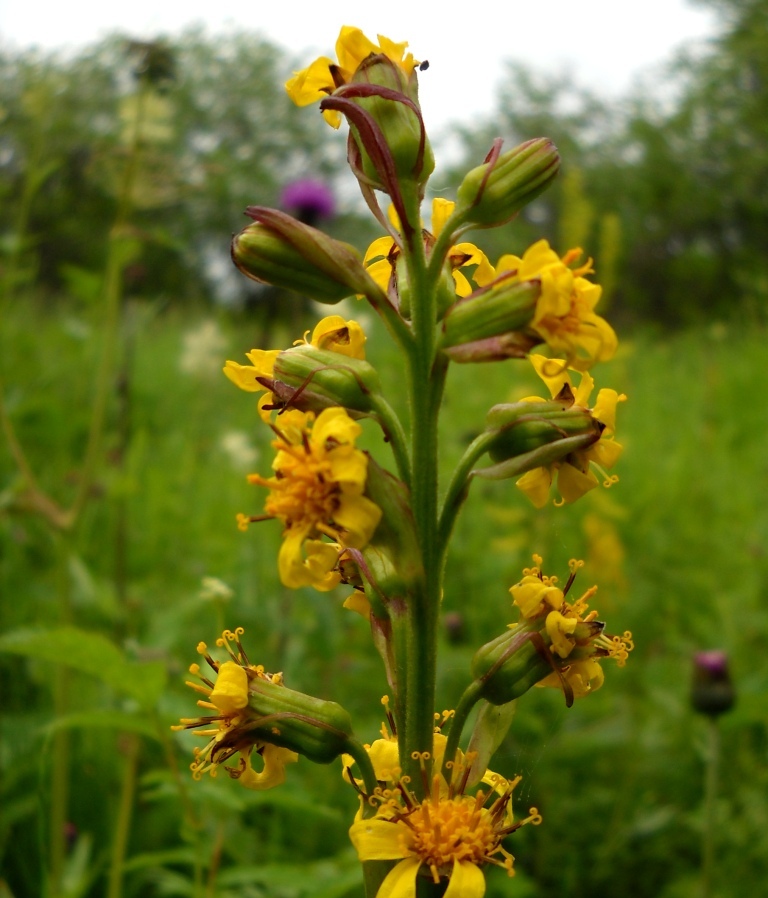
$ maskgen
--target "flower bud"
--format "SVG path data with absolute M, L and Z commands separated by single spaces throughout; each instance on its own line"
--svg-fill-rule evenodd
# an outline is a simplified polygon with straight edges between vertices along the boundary
M 731 709 L 735 703 L 736 695 L 729 673 L 727 655 L 722 651 L 707 651 L 698 653 L 694 656 L 693 679 L 691 693 L 691 702 L 694 709 L 700 713 L 715 717 Z
M 330 763 L 347 750 L 348 739 L 352 734 L 352 726 L 349 714 L 341 705 L 295 691 L 284 686 L 282 679 L 258 677 L 248 677 L 248 711 L 238 733 L 240 739 L 245 732 L 255 740 L 276 745 L 296 752 L 317 763 Z M 228 747 L 229 734 L 220 741 L 220 750 L 225 751 Z
M 538 467 L 551 465 L 578 449 L 584 449 L 598 442 L 604 429 L 603 425 L 590 414 L 588 410 L 556 399 L 548 401 L 525 401 L 494 406 L 487 415 L 487 431 L 493 438 L 488 450 L 489 457 L 495 464 L 489 467 L 476 470 L 475 474 L 492 479 L 502 479 L 519 475 Z
M 503 705 L 518 698 L 546 677 L 553 670 L 544 653 L 538 650 L 531 639 L 531 630 L 523 628 L 517 628 L 504 633 L 478 650 L 472 659 L 471 670 L 473 676 L 481 685 L 479 696 L 494 705 Z
M 361 93 L 355 101 L 370 117 L 380 130 L 393 162 L 399 181 L 413 181 L 423 186 L 434 169 L 434 156 L 425 131 L 418 100 L 418 87 L 415 69 L 408 78 L 401 68 L 385 55 L 379 54 L 364 61 L 353 77 L 352 85 L 359 86 L 340 91 L 350 97 L 356 95 L 362 87 L 369 86 L 370 94 Z M 358 165 L 370 185 L 378 189 L 386 189 L 387 180 L 381 169 L 379 155 L 371 146 L 372 136 L 350 120 L 351 131 L 360 153 Z
M 513 282 L 511 277 L 502 277 L 493 282 L 490 286 L 479 289 L 465 299 L 455 302 L 448 311 L 443 321 L 443 332 L 440 346 L 445 349 L 471 343 L 506 334 L 523 331 L 533 318 L 540 292 L 540 285 L 535 281 Z
M 275 361 L 273 370 L 274 380 L 270 388 L 276 397 L 301 410 L 318 411 L 331 405 L 344 407 L 353 411 L 366 412 L 371 410 L 370 394 L 380 392 L 379 378 L 375 369 L 365 360 L 342 355 L 337 352 L 317 348 L 309 344 L 302 344 L 281 353 Z
M 526 142 L 504 153 L 500 153 L 502 141 L 497 139 L 483 164 L 468 172 L 457 192 L 457 211 L 464 213 L 465 221 L 479 227 L 495 227 L 508 221 L 521 209 L 547 188 L 559 171 L 560 157 L 554 144 L 548 138 L 538 138 Z
M 241 272 L 253 280 L 296 291 L 323 303 L 333 304 L 353 294 L 379 295 L 380 291 L 363 267 L 359 254 L 353 247 L 335 240 L 284 213 L 263 207 L 251 206 L 245 212 L 258 223 L 250 225 L 233 238 L 231 246 L 232 259 Z

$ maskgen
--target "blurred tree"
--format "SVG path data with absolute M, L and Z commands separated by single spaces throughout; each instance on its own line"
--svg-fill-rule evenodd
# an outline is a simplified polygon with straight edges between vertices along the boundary
M 27 272 L 27 281 L 35 277 L 46 295 L 66 287 L 87 292 L 88 272 L 99 271 L 115 210 L 118 174 L 127 151 L 126 136 L 137 113 L 133 77 L 147 77 L 154 87 L 143 108 L 145 134 L 135 197 L 138 212 L 133 218 L 144 250 L 125 274 L 132 295 L 202 296 L 229 271 L 227 236 L 244 224 L 241 213 L 247 204 L 276 204 L 281 186 L 301 175 L 313 174 L 331 181 L 343 162 L 320 118 L 285 102 L 282 87 L 291 66 L 278 49 L 248 34 L 232 34 L 224 40 L 191 30 L 172 45 L 158 41 L 150 45 L 113 37 L 71 58 L 32 51 L 0 52 L 0 195 L 5 199 L 0 214 L 2 272 Z M 248 289 L 247 282 L 236 279 L 229 284 L 230 293 Z

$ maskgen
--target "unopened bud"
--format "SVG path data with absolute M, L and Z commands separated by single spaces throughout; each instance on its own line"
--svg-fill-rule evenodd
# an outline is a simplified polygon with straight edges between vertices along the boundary
M 574 405 L 569 401 L 554 400 L 537 402 L 521 402 L 494 406 L 487 415 L 488 432 L 494 436 L 487 452 L 495 465 L 474 471 L 477 475 L 492 479 L 502 479 L 519 475 L 538 467 L 551 465 L 578 449 L 584 449 L 598 442 L 605 427 L 585 409 Z
M 735 703 L 736 696 L 729 672 L 727 655 L 722 651 L 698 652 L 694 657 L 693 678 L 691 694 L 691 702 L 694 709 L 700 713 L 715 717 L 731 709 Z
M 364 360 L 343 355 L 337 352 L 317 348 L 309 344 L 303 344 L 281 353 L 275 361 L 273 372 L 276 383 L 270 387 L 278 398 L 289 401 L 291 406 L 305 410 L 317 411 L 330 405 L 342 406 L 351 410 L 366 412 L 371 410 L 371 393 L 380 393 L 380 382 L 376 370 Z
M 479 696 L 494 705 L 505 704 L 521 696 L 548 675 L 552 669 L 544 653 L 537 648 L 531 638 L 530 628 L 515 628 L 504 633 L 478 650 L 472 659 L 471 670 L 473 677 L 481 686 Z
M 497 139 L 483 164 L 468 172 L 458 190 L 456 211 L 464 213 L 464 221 L 480 227 L 494 227 L 509 221 L 516 213 L 540 194 L 549 186 L 559 170 L 560 158 L 555 145 L 548 138 L 538 138 L 526 142 L 504 153 L 500 153 L 502 141 Z
M 365 270 L 359 254 L 353 247 L 335 240 L 286 214 L 272 209 L 253 206 L 245 212 L 257 222 L 247 227 L 232 239 L 231 252 L 235 265 L 251 279 L 298 292 L 323 303 L 333 304 L 353 294 L 378 295 L 380 291 Z
M 533 319 L 540 294 L 540 284 L 536 281 L 515 281 L 511 276 L 499 278 L 487 287 L 479 289 L 465 299 L 455 302 L 448 311 L 443 321 L 443 331 L 440 348 L 448 349 L 515 332 L 522 332 Z

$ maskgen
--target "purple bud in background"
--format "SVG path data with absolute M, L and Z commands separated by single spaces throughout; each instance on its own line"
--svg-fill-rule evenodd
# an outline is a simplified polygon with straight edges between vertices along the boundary
M 693 660 L 693 678 L 691 694 L 692 707 L 701 713 L 714 717 L 727 711 L 733 707 L 736 697 L 728 669 L 728 658 L 725 652 L 720 650 L 697 652 Z
M 314 226 L 319 220 L 331 218 L 335 211 L 335 203 L 333 194 L 328 186 L 319 180 L 307 178 L 292 182 L 283 188 L 280 199 L 280 206 L 306 225 Z

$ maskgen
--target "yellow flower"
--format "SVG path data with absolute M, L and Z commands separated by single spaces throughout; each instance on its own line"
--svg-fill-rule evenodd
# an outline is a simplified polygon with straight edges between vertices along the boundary
M 210 656 L 205 643 L 200 642 L 197 649 L 217 676 L 215 683 L 202 674 L 199 664 L 190 665 L 189 671 L 201 682 L 187 681 L 187 685 L 206 698 L 198 701 L 198 706 L 214 711 L 210 717 L 182 718 L 181 723 L 171 728 L 175 730 L 193 729 L 209 740 L 204 748 L 195 748 L 191 768 L 193 777 L 198 781 L 206 772 L 215 777 L 220 767 L 246 787 L 256 790 L 264 790 L 281 784 L 285 779 L 285 765 L 298 760 L 298 755 L 293 751 L 254 739 L 250 731 L 252 716 L 249 712 L 249 682 L 255 679 L 263 679 L 279 685 L 282 681 L 281 674 L 267 674 L 262 666 L 250 665 L 239 641 L 244 629 L 238 628 L 233 632 L 226 629 L 217 642 L 217 646 L 226 648 L 231 660 L 219 663 Z M 238 767 L 228 767 L 224 763 L 236 754 L 240 755 Z M 253 769 L 252 760 L 254 755 L 261 757 L 261 770 Z M 238 650 L 235 654 L 229 643 L 234 642 Z M 221 744 L 226 738 L 226 748 Z
M 409 788 L 408 782 L 396 775 L 391 787 L 379 788 L 369 800 L 379 804 L 375 817 L 365 818 L 359 813 L 350 830 L 350 838 L 362 862 L 376 860 L 400 860 L 384 879 L 378 894 L 387 898 L 416 898 L 417 877 L 422 869 L 437 884 L 442 879 L 449 879 L 445 895 L 449 898 L 482 898 L 485 892 L 485 879 L 481 867 L 489 863 L 505 868 L 510 876 L 514 875 L 514 858 L 501 844 L 504 838 L 526 823 L 539 824 L 542 817 L 532 807 L 527 818 L 514 822 L 511 809 L 511 795 L 520 778 L 510 781 L 487 771 L 483 781 L 493 786 L 487 791 L 479 790 L 476 795 L 464 794 L 465 772 L 468 759 L 461 758 L 451 769 L 450 783 L 439 772 L 433 776 L 427 796 L 420 802 Z M 425 753 L 419 757 L 423 769 L 431 754 Z
M 581 249 L 571 249 L 560 259 L 545 240 L 540 240 L 526 250 L 522 258 L 512 255 L 501 256 L 496 269 L 496 276 L 506 272 L 514 272 L 516 280 L 523 281 L 537 279 L 541 281 L 541 293 L 533 320 L 529 326 L 547 343 L 552 352 L 565 355 L 569 365 L 577 370 L 587 370 L 594 362 L 608 360 L 614 355 L 617 343 L 616 334 L 607 322 L 593 311 L 600 297 L 602 288 L 586 279 L 585 275 L 594 273 L 591 259 L 575 269 L 570 266 L 583 254 Z
M 266 517 L 280 519 L 285 526 L 278 564 L 282 584 L 294 588 L 310 584 L 322 592 L 331 589 L 341 581 L 335 569 L 341 547 L 362 548 L 369 542 L 381 517 L 381 510 L 364 495 L 368 460 L 366 454 L 354 447 L 361 430 L 360 425 L 350 418 L 344 408 L 332 407 L 322 411 L 316 418 L 312 412 L 288 411 L 279 418 L 279 426 L 273 425 L 278 438 L 271 444 L 278 451 L 272 467 L 276 475 L 268 479 L 255 474 L 249 476 L 249 482 L 268 488 L 270 492 L 265 505 Z M 241 526 L 247 527 L 249 521 L 262 519 L 241 516 Z M 323 536 L 332 540 L 332 544 L 322 541 Z
M 494 270 L 484 253 L 471 243 L 461 243 L 451 247 L 448 256 L 450 262 L 457 296 L 464 297 L 470 295 L 474 289 L 467 277 L 458 269 L 476 266 L 472 278 L 478 286 L 484 286 L 494 279 Z M 377 285 L 387 292 L 390 281 L 395 271 L 400 250 L 394 240 L 390 237 L 377 238 L 369 247 L 363 260 L 368 272 Z M 434 198 L 432 204 L 432 232 L 425 232 L 425 243 L 428 254 L 435 240 L 442 232 L 446 222 L 454 210 L 455 203 L 441 198 Z M 389 209 L 389 217 L 395 227 L 399 230 L 399 223 L 393 209 Z
M 269 423 L 270 413 L 274 408 L 275 398 L 268 384 L 273 379 L 275 363 L 282 350 L 268 350 L 254 349 L 245 354 L 252 365 L 244 365 L 228 359 L 223 370 L 226 376 L 239 388 L 249 392 L 267 391 L 259 402 L 259 412 L 263 420 Z M 344 319 L 338 315 L 323 317 L 314 329 L 311 338 L 307 340 L 308 330 L 302 339 L 294 342 L 294 346 L 308 345 L 356 359 L 366 359 L 364 346 L 367 339 L 361 327 L 356 321 Z
M 624 447 L 614 440 L 616 407 L 619 402 L 626 400 L 626 396 L 611 389 L 600 389 L 595 406 L 591 410 L 588 404 L 595 383 L 588 372 L 582 372 L 579 386 L 574 391 L 566 361 L 559 359 L 549 359 L 540 355 L 531 355 L 530 359 L 536 371 L 549 388 L 552 397 L 571 399 L 573 405 L 590 410 L 591 414 L 604 428 L 598 441 L 585 449 L 576 450 L 561 460 L 546 466 L 535 468 L 523 475 L 516 484 L 538 508 L 546 505 L 553 480 L 557 475 L 557 487 L 564 502 L 571 503 L 599 484 L 593 471 L 593 467 L 604 476 L 603 486 L 608 487 L 617 481 L 619 477 L 606 475 L 604 469 L 610 469 L 617 461 Z M 539 397 L 527 397 L 525 401 L 543 402 Z
M 619 667 L 623 667 L 633 646 L 631 633 L 627 631 L 621 637 L 604 633 L 604 625 L 597 620 L 597 610 L 588 611 L 588 602 L 598 590 L 594 585 L 572 603 L 566 599 L 578 572 L 584 561 L 570 560 L 570 575 L 563 590 L 557 586 L 558 578 L 546 576 L 541 571 L 542 558 L 534 554 L 535 567 L 524 569 L 522 580 L 510 588 L 514 605 L 520 610 L 520 621 L 509 626 L 512 630 L 524 623 L 528 627 L 536 621 L 547 636 L 556 669 L 536 685 L 560 688 L 578 698 L 596 690 L 602 685 L 604 677 L 599 661 L 606 657 L 614 659 Z
M 339 87 L 350 82 L 361 63 L 372 54 L 382 54 L 401 68 L 407 79 L 419 64 L 410 53 L 406 53 L 407 42 L 396 43 L 378 34 L 379 45 L 375 44 L 366 37 L 360 29 L 343 25 L 336 44 L 337 63 L 327 57 L 319 57 L 306 68 L 296 73 L 285 85 L 288 95 L 297 106 L 305 106 L 321 100 L 332 93 Z M 342 118 L 337 111 L 323 111 L 324 118 L 335 128 L 339 127 Z

